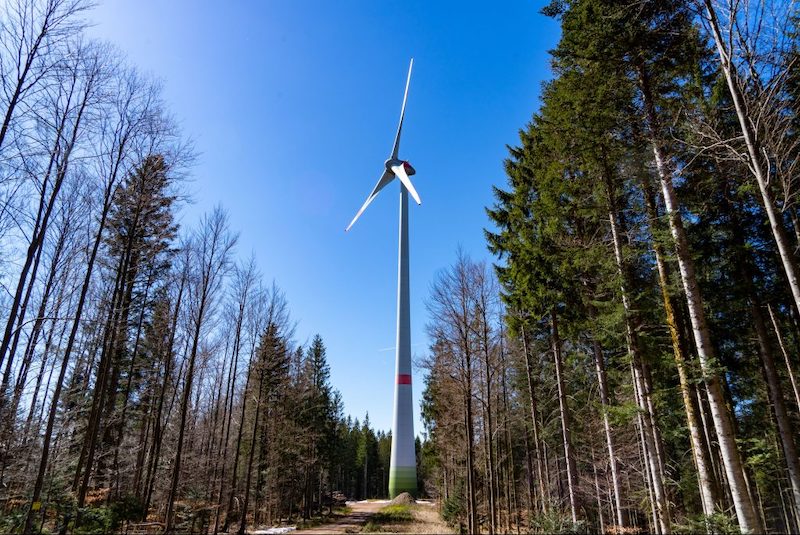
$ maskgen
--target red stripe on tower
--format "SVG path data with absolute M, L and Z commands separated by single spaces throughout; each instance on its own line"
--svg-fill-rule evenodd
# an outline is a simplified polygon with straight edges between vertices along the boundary
M 407 374 L 398 374 L 397 377 L 397 384 L 406 384 L 410 385 L 411 383 L 411 375 Z

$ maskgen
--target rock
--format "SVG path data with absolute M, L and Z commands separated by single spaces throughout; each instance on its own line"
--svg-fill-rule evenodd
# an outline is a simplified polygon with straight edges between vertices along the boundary
M 412 495 L 407 492 L 403 492 L 390 501 L 390 504 L 395 505 L 407 505 L 414 504 L 416 501 Z

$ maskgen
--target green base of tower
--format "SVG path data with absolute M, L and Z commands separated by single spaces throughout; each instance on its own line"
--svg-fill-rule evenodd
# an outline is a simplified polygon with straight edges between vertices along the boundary
M 417 480 L 416 467 L 396 467 L 390 469 L 389 480 L 389 498 L 393 499 L 400 494 L 407 492 L 416 498 L 417 494 Z

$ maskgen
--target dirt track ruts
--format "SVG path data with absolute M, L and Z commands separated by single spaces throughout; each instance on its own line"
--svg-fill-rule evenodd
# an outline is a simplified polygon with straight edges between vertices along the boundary
M 290 532 L 294 533 L 337 534 L 352 533 L 357 533 L 363 525 L 367 523 L 370 517 L 387 505 L 387 502 L 352 502 L 347 504 L 352 509 L 350 513 L 333 522 L 309 528 Z

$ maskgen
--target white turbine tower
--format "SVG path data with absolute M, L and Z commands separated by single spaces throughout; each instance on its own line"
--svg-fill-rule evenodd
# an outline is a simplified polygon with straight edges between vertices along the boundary
M 396 359 L 396 376 L 389 484 L 389 496 L 393 498 L 404 491 L 416 496 L 417 488 L 415 445 L 413 426 L 413 414 L 411 368 L 409 289 L 408 193 L 421 205 L 421 200 L 409 178 L 415 174 L 414 168 L 406 161 L 398 159 L 399 145 L 413 62 L 412 58 L 409 67 L 399 124 L 390 157 L 385 161 L 384 170 L 376 185 L 346 230 L 349 230 L 380 191 L 397 177 L 400 183 L 400 203 L 397 322 Z

